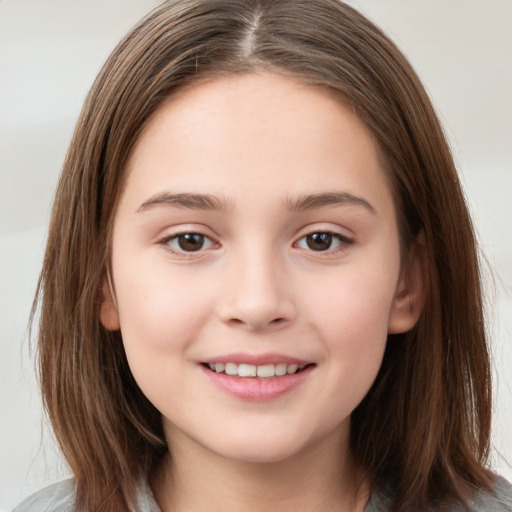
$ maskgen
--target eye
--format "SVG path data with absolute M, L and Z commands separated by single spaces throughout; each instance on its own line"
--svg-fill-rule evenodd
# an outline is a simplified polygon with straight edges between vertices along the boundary
M 297 242 L 297 246 L 301 248 L 319 252 L 327 251 L 335 249 L 344 244 L 347 244 L 351 242 L 349 239 L 337 233 L 329 232 L 314 232 L 303 237 Z
M 189 232 L 171 236 L 162 242 L 169 247 L 173 252 L 184 253 L 196 252 L 214 247 L 214 242 L 206 236 L 199 233 Z

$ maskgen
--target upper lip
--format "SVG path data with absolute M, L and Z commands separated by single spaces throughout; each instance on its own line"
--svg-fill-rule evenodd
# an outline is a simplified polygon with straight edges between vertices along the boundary
M 202 363 L 212 364 L 221 363 L 249 364 L 259 366 L 284 363 L 289 365 L 296 364 L 300 366 L 312 363 L 311 361 L 276 353 L 257 354 L 239 353 L 231 353 L 206 359 Z

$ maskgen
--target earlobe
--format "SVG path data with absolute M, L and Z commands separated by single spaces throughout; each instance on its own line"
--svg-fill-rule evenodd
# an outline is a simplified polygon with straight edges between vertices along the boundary
M 415 326 L 423 310 L 425 302 L 427 285 L 427 273 L 426 250 L 425 238 L 422 231 L 417 238 L 410 250 L 406 261 L 403 266 L 390 313 L 388 325 L 388 334 L 397 334 L 407 332 Z
M 107 330 L 115 331 L 120 329 L 120 322 L 112 286 L 108 275 L 106 275 L 103 280 L 101 291 L 100 321 Z

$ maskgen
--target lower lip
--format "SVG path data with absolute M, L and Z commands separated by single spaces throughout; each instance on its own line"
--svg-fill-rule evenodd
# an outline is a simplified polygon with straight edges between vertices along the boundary
M 315 365 L 311 365 L 294 374 L 270 378 L 246 378 L 219 373 L 214 372 L 202 366 L 201 367 L 204 372 L 213 384 L 222 390 L 244 400 L 260 401 L 271 400 L 279 397 L 299 386 L 303 381 L 309 377 Z

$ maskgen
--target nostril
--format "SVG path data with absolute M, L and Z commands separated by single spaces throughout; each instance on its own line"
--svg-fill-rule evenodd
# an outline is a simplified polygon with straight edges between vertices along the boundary
M 245 326 L 251 330 L 258 330 L 268 328 L 280 328 L 285 326 L 288 320 L 284 317 L 278 317 L 266 322 L 262 321 L 247 319 L 245 320 L 237 317 L 233 317 L 226 321 L 233 327 L 238 327 Z

